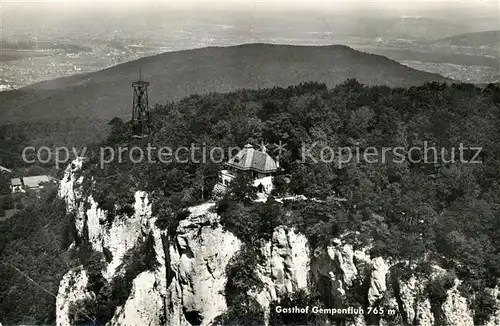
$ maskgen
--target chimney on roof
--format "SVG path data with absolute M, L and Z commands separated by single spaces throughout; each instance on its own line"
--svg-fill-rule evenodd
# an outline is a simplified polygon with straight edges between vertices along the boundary
M 244 147 L 244 148 L 249 149 L 253 149 L 253 146 L 250 144 L 246 144 Z
M 266 153 L 267 149 L 266 151 L 266 147 L 264 143 L 262 143 L 261 146 L 261 152 Z

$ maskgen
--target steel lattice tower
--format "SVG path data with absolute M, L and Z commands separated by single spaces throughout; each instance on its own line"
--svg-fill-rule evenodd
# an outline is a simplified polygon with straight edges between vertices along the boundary
M 133 129 L 135 135 L 144 136 L 149 132 L 149 119 L 150 115 L 149 113 L 148 90 L 149 82 L 142 80 L 142 74 L 140 71 L 140 76 L 138 81 L 134 81 L 132 84 L 134 91 L 133 99 L 132 122 Z

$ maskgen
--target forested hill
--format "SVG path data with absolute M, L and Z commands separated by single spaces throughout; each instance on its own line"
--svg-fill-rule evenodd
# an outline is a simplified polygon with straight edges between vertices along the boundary
M 166 53 L 129 62 L 107 69 L 93 73 L 77 75 L 36 84 L 17 91 L 0 93 L 0 120 L 3 124 L 21 120 L 28 121 L 90 117 L 94 119 L 102 118 L 108 121 L 114 117 L 129 117 L 131 109 L 132 93 L 131 82 L 139 77 L 139 68 L 151 83 L 150 104 L 178 99 L 191 94 L 203 94 L 211 92 L 225 92 L 243 88 L 251 89 L 290 85 L 310 81 L 324 82 L 330 87 L 352 77 L 364 84 L 395 86 L 405 86 L 422 84 L 427 81 L 444 81 L 445 77 L 411 69 L 385 57 L 359 52 L 345 46 L 303 46 L 256 44 L 247 44 L 233 47 L 215 47 Z

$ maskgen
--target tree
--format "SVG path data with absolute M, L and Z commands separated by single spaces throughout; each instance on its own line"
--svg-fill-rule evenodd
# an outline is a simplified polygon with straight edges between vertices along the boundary
M 290 179 L 282 175 L 279 175 L 273 178 L 273 189 L 272 193 L 275 195 L 280 196 L 284 196 L 288 194 L 290 190 L 289 188 Z
M 219 203 L 217 210 L 221 215 L 221 223 L 225 229 L 235 234 L 238 238 L 247 243 L 252 243 L 259 238 L 260 218 L 256 212 L 254 207 L 250 205 L 246 205 L 240 202 L 225 198 L 223 198 Z
M 263 325 L 264 321 L 264 312 L 260 304 L 254 300 L 245 301 L 239 300 L 231 304 L 226 312 L 220 316 L 216 317 L 212 325 L 214 326 L 233 325 L 241 325 L 256 326 Z
M 205 171 L 203 167 L 201 167 L 196 170 L 195 181 L 195 185 L 198 191 L 200 192 L 201 196 L 201 201 L 204 201 L 205 199 Z
M 238 173 L 236 177 L 231 181 L 227 189 L 227 197 L 235 201 L 244 203 L 248 203 L 258 198 L 256 189 L 253 185 L 253 181 L 251 177 L 246 173 Z
M 258 231 L 259 237 L 267 240 L 271 240 L 274 229 L 278 226 L 283 225 L 283 213 L 281 209 L 281 204 L 276 201 L 273 197 L 269 197 L 265 203 L 258 205 L 258 214 L 260 222 L 260 226 Z
M 4 209 L 5 210 L 9 210 L 15 207 L 15 204 L 11 195 L 6 195 L 1 197 L 1 203 L 0 208 Z
M 8 175 L 4 173 L 0 172 L 0 195 L 3 195 L 8 194 L 11 192 L 10 189 L 10 179 Z
M 107 141 L 112 142 L 119 139 L 124 135 L 126 126 L 122 120 L 121 118 L 115 117 L 107 124 L 112 127 Z
M 26 177 L 33 176 L 45 175 L 46 174 L 46 170 L 40 166 L 34 165 L 26 170 L 25 175 Z

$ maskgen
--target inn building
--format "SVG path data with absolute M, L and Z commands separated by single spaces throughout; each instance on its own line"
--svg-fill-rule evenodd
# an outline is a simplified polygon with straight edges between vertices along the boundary
M 265 146 L 261 146 L 261 150 L 255 150 L 251 144 L 246 144 L 244 148 L 233 157 L 229 161 L 225 163 L 225 169 L 220 172 L 219 182 L 224 188 L 228 186 L 233 179 L 240 173 L 245 173 L 253 179 L 253 186 L 257 188 L 258 192 L 263 193 L 270 193 L 273 188 L 273 175 L 278 171 L 279 165 L 266 151 Z

